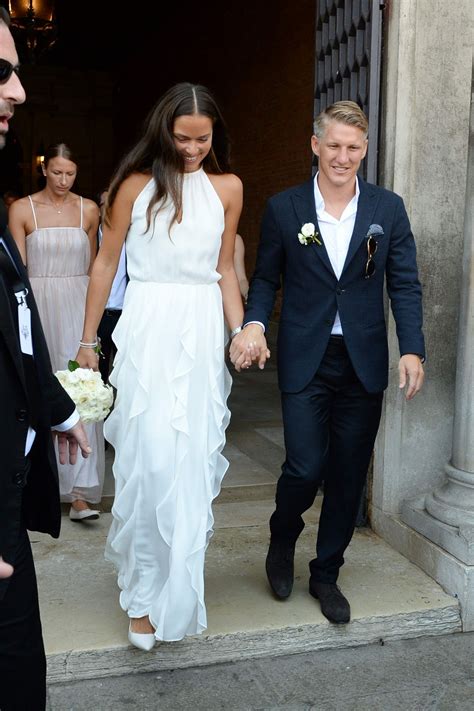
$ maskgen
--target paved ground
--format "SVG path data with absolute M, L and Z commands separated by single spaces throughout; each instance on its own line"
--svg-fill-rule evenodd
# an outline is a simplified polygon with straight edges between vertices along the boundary
M 93 709 L 97 711 L 127 711 L 132 710 L 188 711 L 246 710 L 273 711 L 281 709 L 292 711 L 314 710 L 319 711 L 472 711 L 474 707 L 474 632 L 441 637 L 404 640 L 378 645 L 339 650 L 331 650 L 188 669 L 76 682 L 52 686 L 49 690 L 49 711 L 78 711 Z

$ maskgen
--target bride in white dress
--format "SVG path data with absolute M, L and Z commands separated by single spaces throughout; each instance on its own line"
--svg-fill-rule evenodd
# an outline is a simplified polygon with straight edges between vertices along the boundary
M 93 343 L 125 239 L 129 280 L 121 319 L 113 335 L 118 350 L 110 380 L 117 389 L 116 406 L 105 424 L 105 435 L 115 449 L 114 473 L 116 489 L 112 524 L 106 547 L 106 556 L 117 568 L 121 607 L 129 614 L 129 640 L 142 649 L 151 649 L 156 639 L 171 641 L 204 631 L 207 625 L 204 598 L 204 555 L 213 529 L 212 501 L 217 495 L 228 464 L 222 454 L 230 414 L 226 404 L 232 380 L 225 366 L 223 310 L 230 330 L 239 329 L 243 318 L 243 307 L 233 263 L 235 236 L 242 205 L 242 182 L 229 172 L 227 133 L 219 110 L 208 89 L 197 85 L 177 84 L 160 99 L 147 120 L 143 137 L 122 161 L 110 186 L 102 246 L 91 273 L 83 335 L 77 359 L 83 367 L 98 368 Z

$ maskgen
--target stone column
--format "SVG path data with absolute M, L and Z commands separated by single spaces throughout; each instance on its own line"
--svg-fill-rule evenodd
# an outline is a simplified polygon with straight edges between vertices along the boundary
M 474 163 L 474 92 L 471 107 L 471 127 L 469 151 L 464 237 L 464 248 L 458 340 L 457 347 L 457 362 L 453 443 L 452 460 L 445 466 L 447 481 L 426 497 L 425 508 L 434 518 L 444 523 L 458 528 L 461 535 L 473 544 L 470 551 L 466 551 L 462 558 L 467 563 L 474 564 L 474 236 L 473 229 Z
M 473 0 L 448 3 L 438 0 L 395 0 L 386 4 L 381 155 L 381 184 L 403 196 L 416 240 L 424 301 L 424 328 L 427 346 L 426 382 L 422 392 L 408 404 L 398 389 L 396 328 L 391 317 L 388 322 L 389 345 L 392 356 L 389 386 L 385 396 L 383 417 L 375 451 L 371 522 L 375 531 L 459 599 L 464 630 L 474 629 L 474 567 L 472 563 L 472 512 L 474 444 L 471 409 L 474 405 L 473 341 L 474 289 L 472 226 L 472 168 L 468 170 L 471 101 Z M 451 456 L 448 480 L 444 468 Z M 469 182 L 466 207 L 466 177 L 469 171 Z
M 452 458 L 445 466 L 446 480 L 427 495 L 405 502 L 402 508 L 402 520 L 456 558 L 459 567 L 465 567 L 465 595 L 461 593 L 460 598 L 465 614 L 474 619 L 474 427 L 474 243 L 473 220 L 474 185 L 474 82 L 472 96 L 465 210 L 463 263 L 461 277 L 461 296 L 457 348 L 457 360 Z
M 451 463 L 446 465 L 447 481 L 426 498 L 426 510 L 437 519 L 449 525 L 472 530 L 469 537 L 474 541 L 474 237 L 473 212 L 474 190 L 474 67 L 471 105 L 470 133 L 464 231 L 464 246 L 458 338 L 453 447 Z M 468 559 L 464 561 L 474 564 L 474 546 Z

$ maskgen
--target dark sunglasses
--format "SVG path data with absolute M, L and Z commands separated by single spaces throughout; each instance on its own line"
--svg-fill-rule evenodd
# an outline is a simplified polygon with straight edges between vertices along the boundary
M 19 77 L 19 65 L 13 65 L 8 61 L 0 57 L 0 84 L 6 83 L 10 78 L 14 71 Z
M 373 258 L 377 250 L 377 242 L 373 236 L 369 236 L 367 240 L 367 248 L 368 258 L 366 263 L 365 272 L 365 278 L 367 279 L 371 277 L 375 272 L 375 263 Z

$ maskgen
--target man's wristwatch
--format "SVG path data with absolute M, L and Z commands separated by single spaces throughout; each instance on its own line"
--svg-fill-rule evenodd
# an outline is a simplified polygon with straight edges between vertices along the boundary
M 230 339 L 233 339 L 236 335 L 242 331 L 242 326 L 237 326 L 237 327 L 233 329 L 230 333 Z

